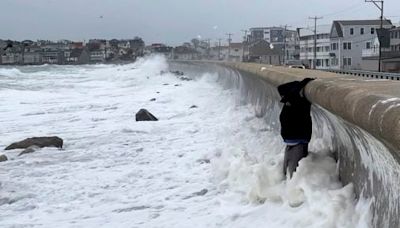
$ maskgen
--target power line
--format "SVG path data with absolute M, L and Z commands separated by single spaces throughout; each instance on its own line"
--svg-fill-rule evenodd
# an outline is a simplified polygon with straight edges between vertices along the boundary
M 360 8 L 362 5 L 363 7 L 363 3 L 359 3 L 352 5 L 347 8 L 346 8 L 342 10 L 331 13 L 324 15 L 322 16 L 324 17 L 328 17 L 340 14 L 348 11 L 352 11 L 352 10 Z

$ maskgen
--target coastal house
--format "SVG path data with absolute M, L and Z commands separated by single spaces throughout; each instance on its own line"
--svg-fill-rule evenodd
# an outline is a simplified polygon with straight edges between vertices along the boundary
M 24 50 L 22 53 L 22 58 L 23 64 L 32 65 L 37 65 L 42 63 L 42 58 L 41 47 L 40 47 L 33 43 L 29 44 L 25 43 L 24 48 L 23 46 Z
M 333 21 L 331 28 L 330 37 L 331 48 L 330 52 L 331 60 L 331 68 L 334 69 L 357 70 L 362 70 L 363 49 L 372 47 L 377 37 L 377 32 L 380 27 L 381 20 L 341 20 L 339 21 Z M 383 28 L 389 29 L 393 26 L 390 20 L 383 20 Z
M 299 35 L 297 31 L 291 30 L 284 27 L 277 27 L 255 27 L 249 29 L 250 33 L 246 38 L 249 45 L 255 44 L 260 41 L 265 41 L 273 45 L 273 46 L 282 47 L 283 52 L 282 60 L 282 64 L 287 64 L 292 61 L 298 61 L 300 58 Z
M 315 63 L 315 69 L 329 69 L 331 64 L 330 63 L 331 59 L 330 52 L 330 33 L 319 33 L 315 35 L 313 34 L 309 34 L 300 36 L 300 62 L 310 68 L 314 68 L 313 67 Z M 316 58 L 314 58 L 314 43 L 316 37 Z
M 240 62 L 244 56 L 243 43 L 230 43 L 230 52 L 228 49 L 229 53 L 229 61 Z
M 106 45 L 102 42 L 89 42 L 86 46 L 89 53 L 90 58 L 90 62 L 95 63 L 104 62 L 106 58 L 106 49 L 105 51 Z
M 130 44 L 130 48 L 131 48 L 135 57 L 143 56 L 144 55 L 144 51 L 145 43 L 141 38 L 137 37 L 136 36 L 133 40 L 129 40 Z
M 77 48 L 75 49 L 71 49 L 69 52 L 68 50 L 68 54 L 65 58 L 65 63 L 68 64 L 88 64 L 90 60 L 90 56 L 87 50 L 83 48 Z
M 387 35 L 389 39 L 389 43 L 386 47 L 382 47 L 381 62 L 381 70 L 385 72 L 396 72 L 396 73 L 400 72 L 400 27 L 395 27 L 389 30 L 389 34 Z M 362 51 L 362 69 L 370 71 L 378 71 L 379 65 L 379 51 L 380 43 L 377 37 L 376 37 L 371 44 L 366 46 Z M 382 41 L 385 42 L 385 40 Z
M 190 47 L 184 46 L 178 46 L 173 49 L 173 59 L 184 60 L 191 60 L 198 59 L 198 55 L 199 53 L 197 51 Z
M 63 64 L 64 62 L 64 54 L 62 50 L 55 48 L 42 48 L 42 58 L 41 62 L 44 64 Z
M 249 61 L 263 63 L 274 65 L 281 65 L 283 62 L 283 46 L 281 45 L 273 45 L 268 42 L 264 40 L 261 40 L 249 45 Z
M 20 45 L 16 43 L 4 50 L 2 56 L 1 55 L 1 60 L 2 64 L 9 65 L 21 64 L 22 62 L 22 50 Z

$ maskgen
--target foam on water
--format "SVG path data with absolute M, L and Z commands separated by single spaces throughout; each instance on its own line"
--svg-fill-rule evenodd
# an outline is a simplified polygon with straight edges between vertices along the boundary
M 223 89 L 217 82 L 217 75 L 210 73 L 202 76 L 192 75 L 194 81 L 182 81 L 170 73 L 160 75 L 160 71 L 168 71 L 168 64 L 164 58 L 156 56 L 127 65 L 58 66 L 29 67 L 0 69 L 0 97 L 1 149 L 15 141 L 33 136 L 58 135 L 64 139 L 65 145 L 63 150 L 48 148 L 23 156 L 16 156 L 21 150 L 5 152 L 10 160 L 0 164 L 0 220 L 2 225 L 8 226 L 23 225 L 53 227 L 267 227 L 369 227 L 369 201 L 362 199 L 356 200 L 351 185 L 342 186 L 338 179 L 336 162 L 325 153 L 323 139 L 314 139 L 310 146 L 312 154 L 302 161 L 292 180 L 285 181 L 281 173 L 284 147 L 279 136 L 260 118 L 255 117 L 254 108 L 247 105 L 239 105 L 238 91 Z M 146 108 L 161 120 L 157 122 L 135 122 L 133 114 L 141 108 Z M 199 108 L 190 108 L 193 104 Z

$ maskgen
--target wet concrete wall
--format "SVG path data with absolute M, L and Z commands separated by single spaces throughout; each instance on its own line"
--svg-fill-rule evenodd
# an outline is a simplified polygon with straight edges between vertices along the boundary
M 206 72 L 214 74 L 224 87 L 237 89 L 241 95 L 241 102 L 252 104 L 258 117 L 265 119 L 270 126 L 279 134 L 279 115 L 281 106 L 276 88 L 280 84 L 295 80 L 301 80 L 306 77 L 317 78 L 306 86 L 306 97 L 313 103 L 312 109 L 313 125 L 313 138 L 322 139 L 327 151 L 338 160 L 338 172 L 343 184 L 353 183 L 357 197 L 364 197 L 372 200 L 371 209 L 373 216 L 373 226 L 377 228 L 392 227 L 400 227 L 400 155 L 400 83 L 391 81 L 363 80 L 359 78 L 323 72 L 267 66 L 258 64 L 242 63 L 181 62 L 171 64 L 172 68 L 184 71 L 191 71 L 200 74 Z

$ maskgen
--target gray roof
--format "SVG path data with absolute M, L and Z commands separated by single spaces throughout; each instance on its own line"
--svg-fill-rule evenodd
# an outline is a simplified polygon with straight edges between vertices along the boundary
M 339 21 L 334 21 L 334 23 L 337 22 L 344 26 L 353 25 L 380 25 L 380 20 L 337 20 Z M 383 25 L 392 25 L 392 24 L 391 20 L 383 20 Z

